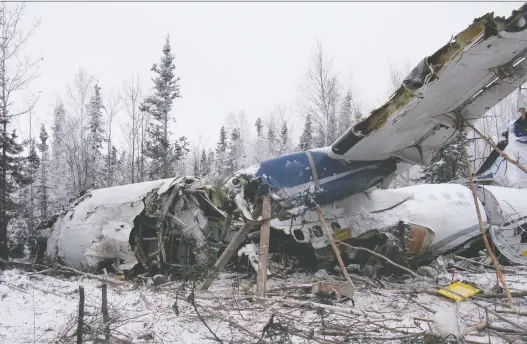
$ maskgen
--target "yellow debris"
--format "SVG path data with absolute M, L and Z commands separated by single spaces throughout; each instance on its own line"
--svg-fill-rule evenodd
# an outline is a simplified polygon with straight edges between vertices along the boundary
M 439 294 L 449 298 L 456 301 L 463 301 L 467 299 L 472 296 L 481 292 L 481 290 L 460 282 L 456 282 L 445 288 L 441 288 L 438 292 Z

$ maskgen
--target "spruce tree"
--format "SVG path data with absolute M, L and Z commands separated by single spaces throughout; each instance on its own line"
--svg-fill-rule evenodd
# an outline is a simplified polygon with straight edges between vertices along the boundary
M 169 129 L 169 122 L 174 119 L 170 114 L 172 109 L 174 100 L 181 97 L 179 84 L 180 78 L 175 76 L 175 72 L 174 56 L 171 52 L 170 40 L 168 35 L 162 50 L 162 56 L 159 65 L 154 64 L 150 71 L 155 72 L 155 76 L 152 80 L 154 84 L 154 92 L 142 103 L 141 110 L 149 113 L 151 120 L 148 129 L 148 136 L 145 149 L 145 154 L 150 160 L 150 167 L 149 175 L 151 179 L 168 178 L 173 175 L 174 167 L 177 162 L 185 157 L 189 151 L 189 144 L 185 136 L 175 141 L 171 141 L 171 133 Z
M 199 175 L 202 176 L 202 177 L 208 175 L 210 172 L 210 167 L 209 167 L 207 154 L 204 148 L 202 151 L 202 153 L 200 159 L 201 174 Z
M 105 130 L 102 111 L 103 107 L 103 104 L 100 91 L 100 87 L 96 84 L 94 89 L 94 93 L 87 105 L 88 127 L 88 152 L 86 162 L 86 178 L 84 187 L 86 190 L 100 187 L 99 183 L 101 179 L 100 174 L 103 169 L 104 159 L 101 150 L 105 141 Z
M 48 134 L 45 128 L 44 124 L 42 124 L 39 137 L 41 142 L 38 144 L 38 148 L 41 153 L 41 158 L 40 171 L 38 181 L 38 190 L 37 194 L 40 211 L 40 215 L 42 219 L 47 218 L 48 214 L 49 192 L 49 167 L 50 163 L 49 150 L 49 146 L 47 142 L 48 138 Z
M 225 128 L 223 124 L 220 130 L 220 134 L 216 149 L 215 158 L 216 168 L 216 172 L 220 177 L 224 177 L 227 172 L 227 148 L 228 150 L 227 133 Z
M 213 172 L 213 168 L 215 164 L 215 158 L 214 151 L 211 149 L 209 149 L 207 156 L 208 174 L 210 174 Z
M 49 204 L 52 211 L 58 211 L 68 204 L 69 196 L 72 190 L 66 158 L 66 144 L 65 140 L 66 134 L 66 113 L 63 105 L 60 101 L 56 106 L 53 112 L 53 120 L 51 138 L 51 158 L 50 165 L 53 172 L 49 176 L 50 190 L 49 199 L 50 197 Z
M 237 171 L 240 165 L 239 157 L 239 147 L 240 133 L 238 128 L 234 128 L 231 132 L 230 139 L 228 143 L 228 149 L 226 161 L 226 165 L 227 167 L 225 173 L 229 175 Z
M 313 148 L 312 124 L 311 116 L 309 115 L 308 115 L 304 124 L 304 128 L 300 138 L 299 147 L 300 150 L 305 151 L 310 149 Z
M 257 136 L 260 137 L 263 135 L 263 121 L 261 117 L 258 117 L 255 123 L 256 130 L 257 132 Z
M 423 176 L 421 179 L 427 183 L 445 183 L 464 178 L 467 176 L 467 168 L 463 157 L 462 146 L 456 134 L 448 143 L 441 147 L 430 163 L 423 168 Z M 466 141 L 466 133 L 464 133 L 465 139 Z

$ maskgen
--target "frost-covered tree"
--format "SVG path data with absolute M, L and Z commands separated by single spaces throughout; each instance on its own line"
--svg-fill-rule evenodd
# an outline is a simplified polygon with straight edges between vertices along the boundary
M 272 122 L 268 124 L 267 133 L 267 135 L 268 153 L 270 157 L 273 157 L 278 155 L 279 142 L 277 142 L 277 138 L 275 130 L 275 124 L 276 123 Z
M 40 172 L 38 176 L 38 186 L 37 197 L 40 211 L 40 215 L 42 219 L 46 218 L 48 216 L 49 198 L 49 169 L 50 165 L 49 146 L 47 142 L 48 138 L 48 134 L 43 123 L 42 123 L 39 136 L 40 140 L 38 147 L 41 154 Z
M 142 105 L 142 109 L 151 115 L 151 120 L 148 129 L 148 138 L 145 149 L 145 154 L 150 160 L 150 168 L 149 175 L 150 179 L 167 178 L 173 176 L 175 167 L 179 161 L 186 157 L 189 150 L 189 144 L 186 137 L 181 137 L 174 142 L 171 138 L 171 133 L 169 129 L 169 122 L 175 118 L 171 114 L 171 112 L 175 98 L 181 98 L 179 84 L 180 78 L 175 75 L 174 55 L 172 53 L 168 35 L 162 50 L 161 59 L 159 65 L 155 63 L 151 69 L 156 75 L 152 80 L 154 84 L 153 94 L 146 98 Z
M 338 128 L 338 135 L 339 137 L 345 133 L 352 125 L 352 110 L 351 106 L 352 96 L 350 91 L 348 91 L 343 99 L 339 115 Z
M 86 113 L 88 117 L 88 134 L 87 138 L 88 144 L 88 151 L 87 158 L 85 162 L 86 166 L 86 188 L 90 189 L 100 187 L 102 166 L 104 165 L 104 160 L 102 152 L 103 144 L 105 141 L 105 125 L 102 112 L 103 104 L 99 85 L 95 84 L 94 92 L 87 106 Z
M 240 155 L 240 132 L 238 128 L 233 128 L 231 132 L 230 139 L 228 143 L 228 149 L 226 157 L 226 168 L 227 166 L 226 174 L 229 175 L 233 173 L 239 169 L 241 156 Z
M 300 150 L 305 151 L 309 149 L 313 148 L 312 124 L 312 123 L 310 114 L 305 119 L 303 131 L 300 138 L 299 147 Z
M 255 123 L 256 130 L 257 134 L 257 137 L 261 137 L 263 134 L 263 129 L 264 125 L 263 121 L 261 117 L 258 117 Z
M 340 101 L 340 88 L 337 74 L 333 69 L 331 60 L 326 57 L 320 43 L 318 43 L 316 49 L 311 65 L 307 72 L 305 83 L 300 87 L 302 111 L 304 118 L 311 117 L 313 135 L 311 144 L 315 147 L 320 147 L 332 144 L 330 134 L 335 136 L 336 128 L 336 122 L 337 108 Z
M 215 159 L 215 172 L 221 177 L 225 177 L 228 172 L 227 162 L 228 146 L 227 132 L 226 131 L 225 126 L 221 126 L 219 138 L 216 148 Z
M 328 120 L 327 127 L 327 145 L 329 145 L 333 143 L 338 137 L 338 124 L 337 119 L 335 113 L 330 113 Z
M 432 160 L 431 163 L 423 168 L 423 175 L 422 180 L 428 183 L 446 183 L 455 180 L 465 178 L 467 175 L 467 170 L 465 162 L 463 158 L 462 145 L 457 136 L 451 138 L 450 142 L 441 147 Z M 466 133 L 464 133 L 464 134 L 466 138 Z
M 15 103 L 18 96 L 36 76 L 34 72 L 40 60 L 24 56 L 27 44 L 36 27 L 35 25 L 26 32 L 27 25 L 21 25 L 24 12 L 24 4 L 13 5 L 2 2 L 0 6 L 0 31 L 1 35 L 0 44 L 0 171 L 0 258 L 8 260 L 8 226 L 18 206 L 14 193 L 22 187 L 30 182 L 24 170 L 24 164 L 27 158 L 22 155 L 24 148 L 18 141 L 16 133 L 9 126 L 12 117 L 23 115 L 31 110 Z
M 53 118 L 51 138 L 51 153 L 50 170 L 54 171 L 49 176 L 49 182 L 51 191 L 49 194 L 49 205 L 52 211 L 56 211 L 67 205 L 69 197 L 73 190 L 72 184 L 70 180 L 71 172 L 68 168 L 66 158 L 68 154 L 66 142 L 66 114 L 63 103 L 59 101 L 55 107 L 53 114 Z
M 202 151 L 200 159 L 200 168 L 201 166 L 200 176 L 205 176 L 209 174 L 210 172 L 210 167 L 208 159 L 206 150 L 204 149 L 202 149 Z

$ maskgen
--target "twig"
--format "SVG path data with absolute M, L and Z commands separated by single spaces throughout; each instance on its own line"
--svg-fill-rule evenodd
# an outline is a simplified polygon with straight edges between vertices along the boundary
M 200 307 L 208 313 L 215 317 L 220 318 L 226 321 L 231 325 L 246 333 L 256 340 L 260 343 L 267 344 L 271 344 L 270 342 L 262 338 L 234 320 L 232 318 L 230 315 L 222 311 L 216 311 L 211 308 L 206 306 L 200 305 Z
M 476 187 L 473 180 L 472 169 L 470 164 L 463 134 L 463 121 L 461 115 L 457 113 L 458 117 L 459 128 L 459 134 L 461 145 L 463 155 L 467 169 L 468 179 L 474 202 L 478 219 L 481 234 L 483 238 L 485 246 L 490 256 L 492 261 L 495 268 L 496 274 L 498 278 L 501 282 L 505 291 L 508 300 L 509 306 L 512 306 L 512 297 L 506 281 L 500 269 L 500 265 L 499 265 L 495 256 L 490 246 L 483 223 L 480 207 L 479 206 Z M 476 128 L 472 126 L 473 130 Z M 524 171 L 527 173 L 527 170 Z

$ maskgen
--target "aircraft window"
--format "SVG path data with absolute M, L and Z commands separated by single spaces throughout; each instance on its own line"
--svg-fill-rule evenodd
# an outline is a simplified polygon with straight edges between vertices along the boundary
M 439 199 L 434 195 L 432 194 L 429 194 L 428 197 L 430 200 L 435 201 Z
M 457 195 L 460 199 L 464 199 L 465 198 L 465 194 L 462 193 L 458 191 L 456 194 L 457 194 Z
M 322 229 L 321 227 L 317 225 L 317 226 L 312 227 L 312 232 L 315 237 L 322 237 L 323 235 Z
M 449 195 L 451 194 L 446 193 L 442 193 L 442 195 L 445 199 L 450 200 L 453 198 Z
M 303 231 L 299 229 L 295 229 L 294 231 L 293 229 L 293 234 L 296 240 L 299 241 L 304 241 L 305 239 L 305 237 Z
M 331 226 L 333 230 L 334 231 L 336 232 L 337 231 L 341 228 L 339 224 L 335 222 L 331 223 Z

